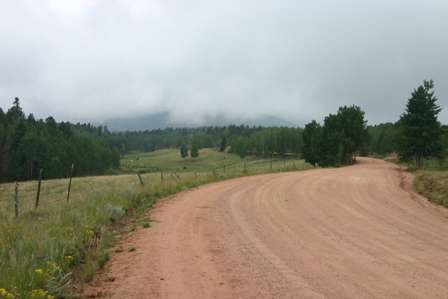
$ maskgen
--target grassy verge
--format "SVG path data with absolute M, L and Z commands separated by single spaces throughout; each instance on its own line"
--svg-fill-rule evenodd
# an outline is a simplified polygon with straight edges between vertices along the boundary
M 42 185 L 49 189 L 42 192 L 42 204 L 37 211 L 32 208 L 36 183 L 30 182 L 22 184 L 20 193 L 22 214 L 17 218 L 13 217 L 11 201 L 13 184 L 0 185 L 0 220 L 0 298 L 46 299 L 57 298 L 67 298 L 71 296 L 68 292 L 73 281 L 87 282 L 92 279 L 96 270 L 103 267 L 108 259 L 108 250 L 114 243 L 114 233 L 130 219 L 138 219 L 137 224 L 147 228 L 151 223 L 141 216 L 160 198 L 203 184 L 235 177 L 270 172 L 307 169 L 312 167 L 300 160 L 270 161 L 254 159 L 247 161 L 244 166 L 240 163 L 197 173 L 186 172 L 181 174 L 165 173 L 163 184 L 159 174 L 147 174 L 142 177 L 146 185 L 141 186 L 136 176 L 132 175 L 105 177 L 79 178 L 73 181 L 73 196 L 71 202 L 65 202 L 66 180 L 47 181 Z
M 415 172 L 415 180 L 414 182 L 416 191 L 423 195 L 431 201 L 438 204 L 448 207 L 448 171 L 438 170 L 420 170 Z
M 448 171 L 447 160 L 427 159 L 423 162 L 423 169 L 418 169 L 414 163 L 401 163 L 394 157 L 386 160 L 398 164 L 414 174 L 414 187 L 417 192 L 425 197 L 432 202 L 448 208 Z

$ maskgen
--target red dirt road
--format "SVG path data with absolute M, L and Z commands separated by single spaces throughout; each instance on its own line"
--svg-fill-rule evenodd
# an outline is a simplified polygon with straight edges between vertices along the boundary
M 122 241 L 121 245 L 125 251 L 113 255 L 105 274 L 99 276 L 92 291 L 102 292 L 104 298 L 333 298 L 448 298 L 448 220 L 446 211 L 429 203 L 411 191 L 406 191 L 409 177 L 392 164 L 372 159 L 360 159 L 362 163 L 350 167 L 265 175 L 237 179 L 208 185 L 180 194 L 169 200 L 161 202 L 151 213 L 152 220 L 158 221 L 149 229 L 140 230 Z M 134 253 L 126 251 L 131 245 L 137 249 Z

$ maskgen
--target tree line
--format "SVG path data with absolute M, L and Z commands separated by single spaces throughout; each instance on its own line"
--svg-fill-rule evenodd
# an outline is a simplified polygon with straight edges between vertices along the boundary
M 56 122 L 53 117 L 36 120 L 32 113 L 26 116 L 21 107 L 19 98 L 15 98 L 11 107 L 5 112 L 0 108 L 0 182 L 10 181 L 36 179 L 41 168 L 45 178 L 57 178 L 67 176 L 71 169 L 71 164 L 75 164 L 74 175 L 86 175 L 101 174 L 110 169 L 119 167 L 120 155 L 116 150 L 111 149 L 105 141 L 97 137 L 99 129 L 89 125 L 75 125 L 68 122 Z M 95 134 L 84 128 L 95 129 Z
M 231 125 L 227 126 L 217 127 L 180 128 L 170 128 L 140 131 L 115 132 L 111 133 L 104 127 L 98 127 L 103 129 L 103 137 L 109 146 L 117 150 L 122 154 L 128 153 L 133 151 L 148 152 L 168 148 L 179 148 L 183 145 L 190 147 L 195 143 L 198 148 L 220 148 L 223 138 L 227 138 L 227 145 L 240 136 L 249 136 L 255 132 L 264 129 L 260 127 L 251 127 L 243 125 Z M 106 136 L 104 132 L 109 132 Z
M 303 144 L 302 137 L 303 129 L 299 128 L 286 128 L 288 127 L 278 128 L 273 127 L 271 128 L 264 128 L 247 136 L 239 136 L 229 142 L 230 151 L 239 155 L 240 157 L 244 157 L 248 155 L 256 155 L 266 157 L 271 157 L 276 156 L 285 157 L 289 155 L 293 155 L 297 156 L 301 153 Z
M 357 106 L 341 107 L 336 114 L 331 114 L 324 119 L 323 125 L 313 121 L 306 125 L 303 134 L 303 155 L 306 161 L 314 165 L 329 166 L 353 164 L 355 154 L 367 155 L 372 154 L 387 155 L 395 152 L 401 161 L 412 162 L 418 167 L 422 167 L 423 159 L 438 159 L 442 161 L 448 154 L 448 127 L 441 124 L 438 119 L 438 115 L 442 110 L 435 95 L 433 81 L 426 81 L 412 92 L 411 96 L 408 100 L 404 111 L 397 123 L 388 123 L 371 126 L 367 126 L 364 112 Z
M 413 91 L 402 115 L 397 122 L 372 125 L 367 125 L 364 111 L 358 106 L 341 106 L 336 113 L 327 115 L 321 123 L 314 121 L 306 124 L 304 128 L 254 127 L 233 125 L 221 127 L 183 128 L 172 128 L 138 132 L 121 132 L 109 134 L 106 139 L 109 145 L 122 153 L 130 151 L 151 151 L 164 148 L 181 148 L 181 157 L 187 157 L 189 149 L 194 147 L 195 157 L 198 148 L 213 147 L 222 151 L 232 152 L 242 157 L 249 155 L 256 155 L 264 157 L 301 155 L 309 162 L 314 165 L 327 166 L 334 166 L 352 164 L 356 155 L 370 155 L 374 154 L 382 156 L 395 153 L 404 161 L 412 161 L 421 166 L 421 160 L 428 158 L 442 159 L 447 156 L 448 142 L 448 127 L 441 125 L 437 118 L 441 109 L 434 94 L 434 85 L 432 81 L 424 81 L 422 85 Z
M 448 127 L 441 125 L 437 117 L 441 110 L 434 92 L 434 82 L 426 81 L 413 91 L 398 122 L 367 126 L 364 113 L 359 106 L 343 106 L 335 113 L 325 117 L 322 124 L 316 121 L 306 124 L 304 128 L 246 126 L 242 125 L 233 125 L 220 127 L 172 128 L 133 132 L 110 132 L 106 127 L 79 123 L 57 122 L 52 117 L 36 120 L 32 114 L 25 116 L 17 97 L 12 105 L 5 113 L 0 107 L 0 181 L 36 179 L 40 169 L 44 169 L 45 178 L 54 178 L 67 176 L 71 168 L 71 164 L 75 164 L 75 175 L 89 175 L 100 174 L 119 167 L 120 155 L 135 151 L 151 151 L 167 148 L 179 148 L 182 157 L 198 157 L 200 148 L 206 147 L 232 152 L 240 156 L 255 155 L 266 157 L 300 155 L 310 164 L 324 166 L 334 166 L 352 164 L 356 155 L 384 155 L 396 153 L 402 161 L 411 161 L 420 167 L 424 159 L 433 158 L 443 160 L 448 154 Z

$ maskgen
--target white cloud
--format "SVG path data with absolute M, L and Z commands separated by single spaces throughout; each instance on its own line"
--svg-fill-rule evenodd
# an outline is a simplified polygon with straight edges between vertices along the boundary
M 2 1 L 0 12 L 0 107 L 7 107 L 14 96 L 22 97 L 25 110 L 44 116 L 51 114 L 61 119 L 102 119 L 110 117 L 135 115 L 168 110 L 178 119 L 200 119 L 208 115 L 220 114 L 244 117 L 272 114 L 294 120 L 319 119 L 342 104 L 357 104 L 363 107 L 371 121 L 394 121 L 399 116 L 412 89 L 426 78 L 434 78 L 442 107 L 448 105 L 448 42 L 445 31 L 448 26 L 448 2 L 440 0 L 420 1 L 353 0 L 261 1 L 160 0 L 70 1 Z M 448 111 L 443 111 L 442 120 L 448 122 Z

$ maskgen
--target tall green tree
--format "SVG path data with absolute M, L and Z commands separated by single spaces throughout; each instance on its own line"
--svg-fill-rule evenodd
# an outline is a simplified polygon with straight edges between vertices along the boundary
M 306 160 L 315 165 L 318 164 L 324 166 L 333 166 L 353 164 L 356 152 L 360 150 L 366 139 L 367 134 L 366 123 L 364 119 L 364 112 L 357 106 L 344 106 L 339 108 L 337 114 L 331 114 L 325 117 L 323 127 L 321 127 L 314 121 L 306 125 L 303 135 L 304 139 L 304 147 L 303 152 Z
M 425 80 L 423 84 L 413 91 L 410 98 L 407 103 L 405 112 L 401 116 L 398 124 L 400 128 L 398 147 L 398 154 L 401 159 L 407 161 L 414 160 L 417 167 L 421 167 L 424 158 L 433 157 L 440 157 L 443 151 L 441 140 L 443 132 L 440 122 L 438 120 L 438 115 L 442 109 L 438 104 L 438 100 L 434 91 L 434 82 Z
M 303 134 L 303 150 L 302 154 L 305 161 L 315 166 L 319 163 L 320 156 L 320 152 L 322 128 L 314 119 L 312 122 L 307 124 L 304 129 Z
M 194 158 L 198 157 L 199 155 L 199 147 L 197 143 L 198 142 L 193 141 L 190 152 L 191 157 Z
M 7 122 L 6 115 L 0 107 L 0 180 L 1 182 L 2 178 L 6 176 L 7 162 L 8 164 L 7 156 L 8 152 L 7 145 L 8 138 L 7 133 Z
M 186 158 L 188 155 L 188 147 L 184 144 L 182 144 L 180 148 L 180 154 L 182 158 Z
M 342 159 L 341 164 L 349 164 L 353 163 L 355 153 L 360 150 L 361 146 L 365 143 L 367 136 L 367 121 L 365 121 L 365 114 L 359 106 L 352 105 L 354 106 L 344 106 L 339 108 L 337 115 L 340 134 L 343 139 L 341 140 L 343 152 L 341 158 Z

